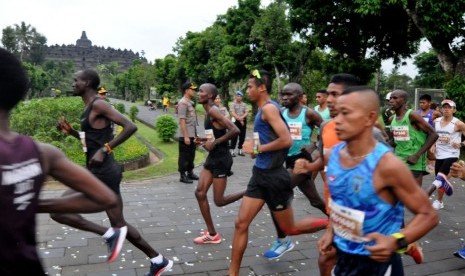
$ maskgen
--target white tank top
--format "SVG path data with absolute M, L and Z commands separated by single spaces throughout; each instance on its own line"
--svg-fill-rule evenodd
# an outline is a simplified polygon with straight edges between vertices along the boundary
M 439 159 L 454 158 L 458 158 L 460 154 L 460 149 L 452 147 L 452 143 L 461 143 L 461 132 L 455 131 L 455 125 L 459 120 L 454 117 L 448 124 L 441 128 L 441 123 L 442 116 L 441 118 L 437 118 L 434 122 L 435 129 L 439 137 L 436 143 L 436 158 Z

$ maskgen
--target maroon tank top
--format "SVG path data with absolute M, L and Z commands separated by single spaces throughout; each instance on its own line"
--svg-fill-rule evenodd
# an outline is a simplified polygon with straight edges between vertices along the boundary
M 40 160 L 38 147 L 30 137 L 18 135 L 13 141 L 7 141 L 0 138 L 0 216 L 1 220 L 0 227 L 0 275 L 44 275 L 36 249 L 36 222 L 35 217 L 37 210 L 38 199 L 41 188 L 44 181 L 44 177 Z

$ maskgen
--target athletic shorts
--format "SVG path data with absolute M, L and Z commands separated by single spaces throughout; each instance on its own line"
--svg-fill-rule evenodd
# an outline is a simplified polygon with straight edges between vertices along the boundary
M 114 159 L 108 159 L 108 156 L 101 166 L 95 167 L 90 167 L 89 169 L 92 174 L 105 184 L 113 191 L 118 195 L 120 194 L 120 185 L 122 178 L 122 169 L 121 165 L 117 163 Z
M 446 177 L 449 173 L 450 172 L 450 168 L 454 162 L 457 162 L 458 158 L 454 157 L 452 158 L 440 159 L 436 159 L 435 166 L 435 173 L 436 175 L 440 172 L 446 175 Z
M 378 262 L 369 258 L 369 256 L 349 254 L 337 249 L 337 260 L 336 265 L 331 275 L 340 276 L 400 276 L 404 275 L 402 262 L 399 254 L 395 253 L 392 254 L 391 259 L 387 262 Z
M 221 154 L 216 154 L 212 156 L 212 154 L 209 154 L 203 166 L 207 170 L 209 170 L 212 174 L 214 179 L 215 178 L 225 178 L 231 170 L 232 164 L 233 164 L 233 160 L 229 150 L 227 150 Z
M 256 198 L 263 199 L 271 211 L 279 211 L 287 209 L 290 205 L 293 197 L 293 190 L 290 181 L 290 175 L 284 167 L 280 166 L 279 168 L 271 169 L 261 169 L 253 166 L 252 176 L 248 184 L 245 196 Z

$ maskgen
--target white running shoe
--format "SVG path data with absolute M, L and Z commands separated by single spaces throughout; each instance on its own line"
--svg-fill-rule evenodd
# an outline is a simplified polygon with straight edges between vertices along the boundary
M 439 210 L 444 208 L 444 206 L 443 202 L 438 201 L 440 200 L 435 200 L 432 204 L 432 206 L 435 210 Z

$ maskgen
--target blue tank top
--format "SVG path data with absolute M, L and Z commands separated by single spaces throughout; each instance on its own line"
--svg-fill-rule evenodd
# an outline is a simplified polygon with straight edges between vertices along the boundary
M 331 213 L 330 218 L 333 225 L 334 233 L 334 241 L 338 248 L 346 253 L 362 255 L 369 255 L 370 253 L 364 247 L 368 243 L 356 237 L 362 237 L 369 233 L 378 232 L 385 235 L 389 235 L 399 231 L 401 227 L 404 213 L 404 207 L 401 202 L 397 202 L 394 206 L 388 203 L 379 197 L 376 192 L 373 185 L 373 176 L 378 163 L 382 156 L 390 151 L 388 147 L 381 143 L 377 143 L 373 151 L 360 163 L 354 167 L 350 168 L 343 168 L 339 162 L 340 152 L 346 145 L 345 141 L 332 148 L 327 168 L 327 178 L 331 197 L 330 202 Z
M 429 109 L 428 113 L 424 114 L 423 116 L 422 111 L 421 109 L 418 109 L 417 113 L 421 114 L 421 115 L 426 122 L 428 122 L 434 129 L 433 114 L 433 110 L 431 109 Z
M 301 151 L 302 147 L 310 144 L 310 140 L 312 132 L 311 128 L 306 121 L 306 117 L 307 107 L 302 106 L 301 112 L 298 116 L 293 118 L 289 116 L 289 109 L 285 109 L 282 114 L 284 118 L 287 123 L 290 130 L 293 143 L 289 151 L 288 156 L 293 156 L 298 155 Z
M 264 152 L 257 155 L 255 162 L 255 167 L 262 169 L 274 169 L 283 166 L 285 160 L 288 152 L 288 148 L 276 151 L 268 152 Z M 259 132 L 259 138 L 260 144 L 267 144 L 276 139 L 277 139 L 277 135 L 272 128 L 269 123 L 262 119 L 262 109 L 259 109 L 256 115 L 254 123 L 254 132 Z M 279 106 L 275 101 L 270 101 L 264 104 L 272 104 L 279 110 Z M 280 117 L 285 122 L 284 118 Z
M 40 191 L 45 178 L 42 169 L 39 150 L 36 144 L 30 137 L 18 135 L 12 141 L 0 140 L 0 216 L 2 219 L 2 225 L 0 225 L 0 275 L 45 275 L 40 263 L 36 248 L 36 216 Z

